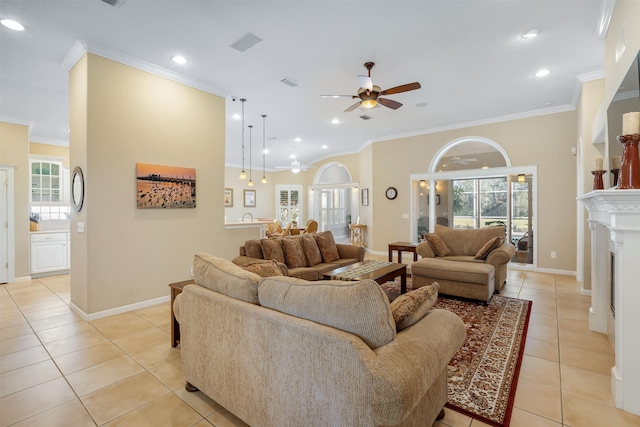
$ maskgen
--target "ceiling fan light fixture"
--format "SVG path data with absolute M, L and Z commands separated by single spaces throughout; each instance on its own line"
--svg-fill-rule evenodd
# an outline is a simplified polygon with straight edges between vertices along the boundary
M 291 164 L 291 172 L 295 174 L 299 173 L 301 170 L 301 163 L 296 160 L 294 160 Z
M 363 99 L 362 103 L 360 104 L 365 108 L 372 108 L 376 106 L 377 105 L 377 101 L 375 99 L 371 98 L 372 99 Z

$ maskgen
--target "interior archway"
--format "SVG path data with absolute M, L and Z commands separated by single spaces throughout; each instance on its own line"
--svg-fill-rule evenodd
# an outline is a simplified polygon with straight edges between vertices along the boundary
M 320 231 L 331 230 L 337 241 L 343 241 L 349 237 L 349 223 L 354 222 L 359 213 L 358 183 L 352 181 L 352 174 L 344 164 L 337 162 L 330 162 L 320 166 L 314 177 L 313 185 L 309 187 L 309 207 L 310 217 L 318 221 Z

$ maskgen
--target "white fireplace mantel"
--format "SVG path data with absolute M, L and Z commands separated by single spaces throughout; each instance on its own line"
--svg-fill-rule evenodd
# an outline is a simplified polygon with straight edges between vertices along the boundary
M 591 330 L 607 334 L 607 323 L 611 315 L 609 286 L 612 268 L 614 275 L 614 298 L 615 314 L 613 329 L 615 360 L 611 381 L 613 397 L 616 407 L 631 413 L 640 415 L 640 190 L 596 190 L 579 197 L 589 211 L 589 223 L 591 231 L 591 265 L 592 301 L 589 316 Z M 612 265 L 612 253 L 614 261 Z

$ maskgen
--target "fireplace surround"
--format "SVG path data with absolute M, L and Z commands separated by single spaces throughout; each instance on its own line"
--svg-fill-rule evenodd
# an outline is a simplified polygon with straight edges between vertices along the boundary
M 591 305 L 589 315 L 590 330 L 607 334 L 607 326 L 613 305 L 615 312 L 613 319 L 613 336 L 611 340 L 614 346 L 615 364 L 611 371 L 611 386 L 613 399 L 617 408 L 640 416 L 640 334 L 638 330 L 640 323 L 640 190 L 633 189 L 629 190 L 607 189 L 609 190 L 596 190 L 579 197 L 589 211 L 589 224 L 591 231 Z M 608 286 L 612 281 L 614 288 Z M 614 301 L 610 301 L 613 295 Z

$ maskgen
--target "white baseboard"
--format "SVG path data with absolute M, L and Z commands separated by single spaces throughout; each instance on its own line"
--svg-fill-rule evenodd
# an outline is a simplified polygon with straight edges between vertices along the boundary
M 538 268 L 534 271 L 540 272 L 554 274 L 563 275 L 576 276 L 576 272 L 574 271 L 565 270 L 553 269 L 542 268 Z
M 14 278 L 12 282 L 9 283 L 18 282 L 23 282 L 30 281 L 32 280 L 31 276 L 24 276 L 22 277 L 18 277 Z
M 102 318 L 124 313 L 148 307 L 170 301 L 170 296 L 166 296 L 127 305 L 94 313 L 88 314 L 71 302 L 69 306 L 72 311 L 80 316 L 83 320 L 88 321 L 96 320 Z

